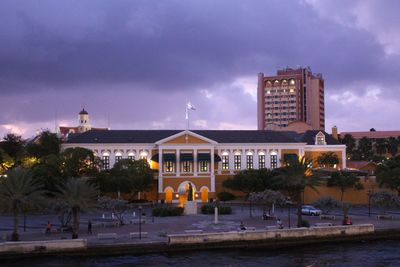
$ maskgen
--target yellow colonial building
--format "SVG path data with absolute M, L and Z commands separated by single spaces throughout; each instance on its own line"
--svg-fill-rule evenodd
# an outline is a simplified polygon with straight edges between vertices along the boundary
M 103 162 L 103 168 L 108 169 L 121 159 L 126 158 L 134 160 L 139 158 L 147 160 L 155 171 L 155 181 L 154 192 L 147 195 L 149 199 L 182 204 L 186 201 L 189 183 L 193 186 L 193 200 L 199 202 L 206 202 L 216 198 L 217 193 L 223 191 L 222 181 L 242 170 L 265 168 L 271 169 L 280 167 L 291 158 L 305 156 L 313 160 L 313 167 L 318 167 L 317 158 L 321 153 L 332 152 L 336 153 L 339 159 L 338 169 L 346 168 L 346 147 L 324 131 L 310 130 L 303 133 L 288 131 L 250 130 L 152 130 L 110 130 L 106 131 L 90 131 L 75 135 L 71 135 L 63 145 L 63 149 L 70 147 L 82 147 L 92 150 Z

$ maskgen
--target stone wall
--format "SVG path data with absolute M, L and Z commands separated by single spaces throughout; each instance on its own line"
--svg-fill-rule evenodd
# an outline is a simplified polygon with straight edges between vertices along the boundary
M 341 226 L 318 227 L 285 229 L 281 230 L 267 230 L 245 231 L 236 231 L 216 233 L 193 234 L 189 235 L 185 234 L 168 235 L 168 245 L 198 244 L 209 243 L 229 242 L 248 241 L 254 241 L 284 239 L 319 238 L 339 236 L 345 236 L 369 234 L 374 232 L 374 225 L 370 224 L 362 224 L 364 225 Z
M 23 253 L 46 252 L 57 252 L 87 249 L 87 239 L 74 239 L 72 240 L 61 240 L 39 241 L 30 241 L 10 242 L 0 243 L 0 254 L 5 253 Z

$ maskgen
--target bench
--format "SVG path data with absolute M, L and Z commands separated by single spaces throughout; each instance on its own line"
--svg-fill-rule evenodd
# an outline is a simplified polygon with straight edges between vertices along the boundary
M 256 227 L 248 226 L 249 227 L 245 227 L 245 231 L 255 231 L 256 229 Z
M 134 238 L 139 238 L 139 232 L 131 232 L 129 235 L 131 239 Z M 148 232 L 141 232 L 141 238 L 147 238 L 148 236 Z
M 268 230 L 278 230 L 279 228 L 279 227 L 275 225 L 276 226 L 267 226 L 265 227 L 267 231 Z
M 333 223 L 315 223 L 315 225 L 313 226 L 318 227 L 322 227 L 333 226 Z
M 99 240 L 106 239 L 117 239 L 117 234 L 115 233 L 99 233 L 98 235 L 97 233 L 97 237 Z
M 391 215 L 377 215 L 377 219 L 387 219 L 392 220 L 393 218 L 393 216 Z
M 203 233 L 203 230 L 185 230 L 185 234 L 186 233 L 190 234 Z
M 140 221 L 142 223 L 140 224 L 145 224 L 146 223 L 146 219 L 141 219 L 139 222 L 139 219 L 132 219 L 130 222 L 130 224 L 139 224 Z
M 335 220 L 335 215 L 320 215 L 320 219 L 322 220 L 326 219 L 324 220 Z

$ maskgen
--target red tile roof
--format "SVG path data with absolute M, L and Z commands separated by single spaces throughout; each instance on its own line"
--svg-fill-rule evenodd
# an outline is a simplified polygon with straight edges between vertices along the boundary
M 383 138 L 396 137 L 400 136 L 400 131 L 362 131 L 358 132 L 341 132 L 340 135 L 343 138 L 346 134 L 350 134 L 356 139 L 360 139 L 364 137 L 371 138 L 380 139 L 378 138 Z

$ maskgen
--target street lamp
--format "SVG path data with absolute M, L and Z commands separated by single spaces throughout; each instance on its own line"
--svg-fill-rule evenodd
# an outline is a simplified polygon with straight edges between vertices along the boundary
M 142 206 L 137 207 L 139 208 L 139 238 L 141 241 L 141 220 L 142 210 Z
M 371 189 L 369 189 L 367 193 L 368 197 L 368 217 L 372 216 L 371 215 Z
M 290 209 L 290 203 L 291 205 L 290 199 L 292 198 L 288 197 L 287 196 L 288 211 L 288 221 L 289 229 L 291 228 L 291 224 Z

